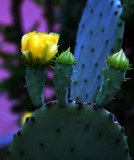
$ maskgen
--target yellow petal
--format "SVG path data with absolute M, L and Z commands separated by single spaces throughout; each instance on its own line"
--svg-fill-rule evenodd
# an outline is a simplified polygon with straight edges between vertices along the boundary
M 22 44 L 22 55 L 31 63 L 35 63 L 35 62 L 37 58 L 38 57 L 41 63 L 44 65 L 44 63 L 48 63 L 55 55 L 56 54 L 58 49 L 57 45 L 59 38 L 59 34 L 53 33 L 47 34 L 49 33 L 41 32 L 43 33 L 30 32 L 22 37 L 21 46 Z
M 44 51 L 44 48 L 49 40 L 49 38 L 48 34 L 42 34 L 38 33 L 39 37 L 40 44 L 40 48 L 41 46 Z
M 49 42 L 54 42 L 52 43 L 58 44 L 59 39 L 60 35 L 56 33 L 50 33 L 49 36 Z
M 32 53 L 32 56 L 35 58 L 37 58 L 38 55 L 40 55 L 40 49 L 39 45 L 40 47 L 39 39 L 37 35 L 32 35 L 31 37 L 30 35 L 29 42 L 29 51 L 33 52 Z
M 40 37 L 44 36 L 48 36 L 48 33 L 44 32 L 40 33 L 38 33 L 36 34 Z
M 38 34 L 30 36 L 29 41 L 29 49 L 33 54 L 34 57 L 37 57 L 42 58 L 46 48 L 46 45 L 48 41 L 48 35 L 46 34 L 36 33 Z
M 21 38 L 21 43 L 22 51 L 28 51 L 29 49 L 29 37 L 34 34 L 36 34 L 36 31 L 32 32 L 31 32 L 27 34 L 23 35 L 22 40 Z
M 58 51 L 58 48 L 56 44 L 52 42 L 48 42 L 47 45 L 47 47 L 45 53 L 45 57 L 44 62 L 48 62 L 55 56 Z

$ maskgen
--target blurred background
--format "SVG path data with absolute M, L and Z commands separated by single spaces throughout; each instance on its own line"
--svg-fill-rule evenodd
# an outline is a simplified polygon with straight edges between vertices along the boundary
M 20 44 L 22 35 L 31 31 L 44 32 L 56 32 L 60 34 L 59 49 L 59 53 L 69 47 L 71 48 L 71 51 L 73 54 L 78 25 L 80 20 L 83 9 L 86 3 L 86 0 L 0 0 L 0 160 L 5 160 L 6 154 L 7 149 L 11 142 L 13 134 L 19 129 L 22 114 L 26 111 L 33 111 L 34 107 L 31 102 L 28 96 L 27 91 L 25 87 L 25 68 L 21 62 L 20 53 L 21 44 Z M 126 128 L 125 133 L 128 137 L 128 141 L 130 149 L 130 154 L 134 159 L 134 70 L 130 70 L 127 75 L 131 79 L 123 83 L 122 88 L 115 97 L 116 98 L 109 103 L 109 107 L 105 108 L 115 114 L 120 124 Z M 126 20 L 125 29 L 123 43 L 122 47 L 124 51 L 130 60 L 130 64 L 134 65 L 134 13 Z M 54 100 L 55 98 L 55 92 L 53 86 L 53 77 L 52 75 L 53 71 L 50 67 L 47 74 L 47 79 L 45 87 L 45 101 Z

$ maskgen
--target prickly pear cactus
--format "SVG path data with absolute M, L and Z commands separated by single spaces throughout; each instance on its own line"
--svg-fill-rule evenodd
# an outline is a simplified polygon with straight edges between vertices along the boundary
M 14 139 L 9 149 L 8 154 L 7 160 L 83 160 L 130 160 L 128 147 L 126 138 L 124 134 L 124 128 L 120 126 L 113 114 L 107 111 L 94 103 L 75 101 L 67 98 L 69 85 L 71 81 L 72 65 L 76 64 L 75 63 L 75 59 L 69 49 L 57 58 L 57 63 L 54 72 L 55 77 L 54 84 L 58 101 L 49 102 L 44 105 L 40 108 L 35 111 L 31 116 L 26 118 L 26 121 L 22 128 L 14 135 Z M 123 62 L 119 60 L 119 66 L 124 66 Z M 127 61 L 127 66 L 125 62 L 125 68 L 130 66 Z
M 124 128 L 119 125 L 114 116 L 114 115 L 103 109 L 94 104 L 91 104 L 72 101 L 71 100 L 63 107 L 59 106 L 56 101 L 50 102 L 43 106 L 39 109 L 34 112 L 33 115 L 26 119 L 24 126 L 22 128 L 18 133 L 14 135 L 14 139 L 10 148 L 8 152 L 8 156 L 7 160 L 69 160 L 117 160 L 129 160 L 129 156 L 127 143 L 126 138 L 123 132 Z
M 100 84 L 101 76 L 103 75 L 103 71 L 102 68 L 104 67 L 107 54 L 115 53 L 119 51 L 121 47 L 123 36 L 124 27 L 124 23 L 122 18 L 121 16 L 123 8 L 122 8 L 120 0 L 88 0 L 87 4 L 82 17 L 81 21 L 79 25 L 76 42 L 75 52 L 74 54 L 79 63 L 76 66 L 78 72 L 77 73 L 73 73 L 72 78 L 74 81 L 71 86 L 71 97 L 74 99 L 78 99 L 84 101 L 92 101 L 94 100 L 97 93 L 97 90 Z M 84 87 L 87 86 L 89 87 Z

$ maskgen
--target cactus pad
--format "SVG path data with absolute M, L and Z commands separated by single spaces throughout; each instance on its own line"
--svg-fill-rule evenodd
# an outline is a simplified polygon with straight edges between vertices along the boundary
M 44 68 L 40 68 L 27 66 L 26 69 L 26 77 L 25 75 L 26 81 L 26 86 L 30 97 L 32 102 L 33 103 L 36 108 L 37 106 L 37 108 L 42 106 L 44 103 L 44 86 L 46 78 L 46 69 Z
M 88 0 L 87 5 L 84 11 L 79 27 L 77 35 L 75 51 L 74 55 L 78 62 L 79 62 L 76 66 L 78 73 L 73 73 L 72 79 L 77 81 L 74 81 L 71 86 L 71 98 L 80 100 L 85 101 L 93 101 L 95 99 L 100 82 L 101 76 L 103 75 L 103 71 L 102 68 L 104 67 L 105 63 L 105 59 L 107 58 L 107 54 L 111 55 L 112 54 L 119 51 L 120 50 L 123 38 L 124 25 L 124 21 L 123 21 L 121 16 L 122 12 L 122 7 L 120 1 L 121 0 Z
M 27 118 L 25 123 L 21 130 L 16 134 L 10 148 L 9 148 L 7 160 L 69 160 L 129 160 L 129 150 L 127 144 L 126 138 L 123 132 L 125 130 L 118 123 L 115 118 L 114 115 L 103 109 L 94 104 L 91 104 L 72 101 L 64 106 L 66 107 L 61 107 L 55 102 L 50 102 L 38 109 L 28 118 Z
M 58 100 L 58 103 L 61 105 L 65 105 L 68 98 L 68 89 L 70 85 L 71 81 L 71 79 L 70 81 L 73 69 L 72 66 L 68 65 L 58 64 L 58 62 L 55 66 L 54 73 L 55 74 L 54 77 L 55 75 L 54 80 L 54 87 L 56 92 L 56 96 Z
M 116 94 L 120 89 L 120 87 L 125 77 L 126 73 L 127 72 L 120 71 L 108 66 L 107 64 L 105 71 L 104 72 L 104 76 L 102 80 L 100 88 L 96 97 L 96 103 L 101 106 L 105 106 Z

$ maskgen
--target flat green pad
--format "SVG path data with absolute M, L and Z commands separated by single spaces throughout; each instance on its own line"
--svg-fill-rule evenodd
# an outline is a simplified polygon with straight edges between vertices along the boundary
M 103 70 L 101 69 L 105 67 L 105 61 L 107 58 L 107 53 L 110 57 L 111 54 L 118 52 L 121 48 L 123 36 L 124 26 L 124 22 L 121 17 L 122 11 L 121 3 L 120 0 L 88 0 L 85 8 L 83 12 L 82 18 L 79 25 L 76 41 L 76 43 L 74 55 L 75 59 L 79 62 L 76 66 L 77 73 L 73 73 L 72 75 L 72 79 L 75 80 L 71 85 L 71 98 L 83 101 L 86 101 L 95 102 L 95 98 L 97 94 L 97 90 L 100 85 L 101 81 L 101 77 L 103 74 Z
M 47 72 L 46 68 L 40 68 L 28 66 L 26 68 L 26 77 L 25 75 L 26 80 L 26 84 L 27 90 L 31 100 L 35 107 L 37 107 L 37 108 L 42 106 L 44 103 L 44 88 L 46 77 L 46 70 Z
M 14 137 L 14 139 L 8 153 L 8 156 L 7 160 L 129 160 L 129 156 L 127 143 L 121 126 L 117 122 L 112 114 L 107 111 L 103 109 L 98 108 L 94 105 L 88 105 L 78 104 L 72 103 L 66 105 L 64 109 L 58 105 L 47 107 L 52 104 L 49 102 L 47 106 L 44 106 L 34 112 L 34 113 L 26 122 L 22 128 Z

